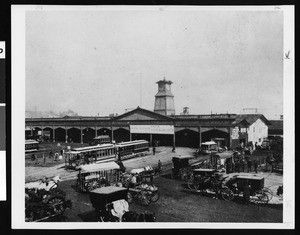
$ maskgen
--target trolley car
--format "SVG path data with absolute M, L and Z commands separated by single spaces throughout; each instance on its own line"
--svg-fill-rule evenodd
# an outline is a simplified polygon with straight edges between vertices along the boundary
M 111 137 L 110 139 L 109 135 L 102 135 L 98 136 L 94 138 L 93 139 L 90 143 L 89 145 L 96 145 L 107 144 L 111 143 Z
M 149 142 L 145 140 L 134 140 L 136 141 L 131 141 L 118 143 L 116 144 L 116 148 L 118 156 L 118 160 L 124 160 L 135 157 L 143 156 L 149 153 Z
M 39 142 L 34 140 L 25 140 L 25 153 L 29 152 L 33 152 L 38 150 L 39 148 Z
M 77 169 L 80 165 L 85 164 L 100 162 L 114 161 L 116 157 L 116 150 L 115 145 L 111 144 L 103 144 L 101 145 L 84 147 L 71 149 L 71 150 L 72 151 L 66 152 L 66 160 L 65 158 L 66 167 L 69 168 Z

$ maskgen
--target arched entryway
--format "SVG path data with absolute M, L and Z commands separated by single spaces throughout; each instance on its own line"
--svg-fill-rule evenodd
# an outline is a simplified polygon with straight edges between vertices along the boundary
M 66 130 L 64 128 L 58 127 L 60 128 L 56 128 L 55 131 L 55 141 L 60 142 L 64 142 L 66 141 L 65 137 L 66 139 Z
M 81 133 L 79 128 L 70 128 L 70 130 L 69 128 L 67 132 L 68 134 L 68 142 L 80 143 L 81 141 L 81 136 L 80 138 Z
M 186 147 L 197 148 L 199 147 L 199 133 L 195 131 L 188 129 L 184 129 L 175 133 L 176 146 Z
M 225 146 L 229 147 L 230 143 L 229 142 L 230 139 L 228 138 L 230 137 L 228 133 L 217 129 L 213 129 L 202 133 L 202 142 L 204 142 L 212 140 L 216 142 L 220 147 Z
M 94 137 L 95 139 L 95 130 L 94 130 L 90 128 L 86 128 L 82 130 L 83 139 L 83 143 L 90 143 L 93 139 Z
M 128 141 L 130 140 L 130 132 L 127 130 L 123 128 L 118 128 L 120 129 L 116 129 L 114 132 L 114 139 L 116 142 L 116 143 Z

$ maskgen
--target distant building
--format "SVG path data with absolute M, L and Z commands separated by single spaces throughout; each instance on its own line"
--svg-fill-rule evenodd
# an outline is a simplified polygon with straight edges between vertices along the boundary
M 174 96 L 171 91 L 171 87 L 172 81 L 168 81 L 164 79 L 157 82 L 158 86 L 158 92 L 155 96 L 155 101 L 154 112 L 159 114 L 168 116 L 171 115 L 175 115 Z
M 240 126 L 242 125 L 247 129 L 242 132 L 245 132 L 246 130 L 247 142 L 252 142 L 254 146 L 256 142 L 258 144 L 256 145 L 261 145 L 264 139 L 268 138 L 268 125 L 270 125 L 270 122 L 261 114 L 246 114 L 242 115 L 237 115 L 236 123 Z

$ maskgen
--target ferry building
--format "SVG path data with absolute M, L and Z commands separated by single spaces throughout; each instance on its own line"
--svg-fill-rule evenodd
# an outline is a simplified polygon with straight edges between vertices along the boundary
M 91 117 L 75 116 L 66 116 L 62 118 L 26 118 L 25 123 L 26 127 L 25 132 L 27 136 L 33 136 L 39 133 L 43 134 L 47 132 L 52 140 L 62 142 L 71 141 L 81 143 L 88 143 L 95 137 L 101 135 L 109 135 L 113 141 L 118 142 L 141 139 L 148 140 L 151 147 L 155 142 L 162 146 L 173 146 L 175 149 L 177 146 L 198 148 L 202 142 L 213 140 L 220 146 L 226 146 L 230 148 L 234 148 L 242 142 L 248 143 L 247 130 L 252 123 L 247 122 L 246 116 L 241 118 L 241 115 L 231 114 L 188 115 L 190 114 L 175 115 L 174 96 L 171 91 L 172 82 L 168 80 L 164 79 L 157 82 L 158 86 L 158 91 L 155 97 L 154 111 L 147 110 L 139 107 L 135 109 L 118 116 Z M 266 127 L 269 123 L 263 115 L 257 114 L 255 118 L 261 120 Z

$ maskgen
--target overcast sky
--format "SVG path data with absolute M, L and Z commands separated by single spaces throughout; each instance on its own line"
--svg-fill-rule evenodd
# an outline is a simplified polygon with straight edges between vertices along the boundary
M 258 112 L 270 119 L 279 118 L 283 111 L 283 12 L 241 11 L 168 11 L 156 10 L 149 11 L 31 11 L 26 13 L 26 110 L 34 110 L 35 105 L 38 111 L 49 111 L 62 112 L 70 109 L 81 115 L 108 115 L 112 113 L 122 114 L 126 109 L 140 107 L 153 111 L 157 86 L 156 82 L 164 78 L 173 82 L 172 89 L 174 96 L 176 114 L 181 114 L 183 106 L 189 106 L 191 114 L 230 113 L 242 113 L 244 108 L 258 108 Z M 141 83 L 142 99 L 140 99 L 140 79 Z

